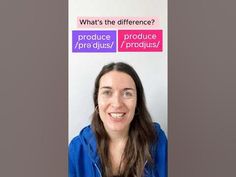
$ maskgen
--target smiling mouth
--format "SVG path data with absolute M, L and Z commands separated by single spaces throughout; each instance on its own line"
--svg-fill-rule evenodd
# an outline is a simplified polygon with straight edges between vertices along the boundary
M 120 119 L 124 118 L 125 113 L 109 113 L 110 116 L 115 119 Z

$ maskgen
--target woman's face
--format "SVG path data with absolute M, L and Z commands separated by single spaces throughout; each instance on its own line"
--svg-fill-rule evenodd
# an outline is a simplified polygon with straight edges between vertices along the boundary
M 98 108 L 101 119 L 105 128 L 108 133 L 116 132 L 120 131 L 121 132 L 128 132 L 130 123 L 133 119 L 135 112 L 136 104 L 137 100 L 136 87 L 134 82 L 132 78 L 127 74 L 123 72 L 115 71 L 110 71 L 102 76 L 99 83 L 98 98 Z

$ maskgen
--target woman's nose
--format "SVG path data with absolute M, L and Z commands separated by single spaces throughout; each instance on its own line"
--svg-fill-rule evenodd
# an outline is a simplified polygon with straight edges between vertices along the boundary
M 118 94 L 114 94 L 111 101 L 112 102 L 112 106 L 115 107 L 120 107 L 122 104 L 122 99 L 120 95 Z

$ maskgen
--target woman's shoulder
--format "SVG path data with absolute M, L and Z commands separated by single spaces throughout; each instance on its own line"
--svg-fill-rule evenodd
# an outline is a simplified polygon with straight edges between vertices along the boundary
M 155 122 L 153 122 L 153 126 L 157 134 L 158 134 L 162 131 L 163 131 L 159 123 Z
M 158 142 L 161 143 L 168 141 L 167 140 L 165 133 L 161 127 L 159 123 L 155 122 L 154 121 L 153 125 L 156 132 L 158 138 Z
M 155 122 L 153 122 L 153 125 L 156 131 L 159 131 L 161 128 L 159 123 Z
M 157 133 L 157 140 L 154 147 L 153 156 L 154 160 L 157 164 L 155 172 L 159 176 L 163 177 L 167 177 L 167 163 L 168 157 L 167 159 L 168 149 L 168 145 L 167 138 L 164 131 L 162 129 L 159 123 L 154 123 L 154 127 Z
M 91 126 L 89 125 L 85 127 L 84 127 L 77 136 L 74 137 L 71 141 L 69 145 L 70 147 L 75 146 L 79 146 L 87 142 L 87 138 L 88 140 L 90 136 L 91 137 L 93 133 L 92 132 Z

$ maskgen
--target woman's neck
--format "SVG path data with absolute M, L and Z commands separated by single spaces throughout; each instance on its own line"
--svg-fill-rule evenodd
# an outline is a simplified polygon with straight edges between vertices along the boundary
M 128 138 L 128 130 L 127 132 L 121 131 L 123 132 L 115 132 L 115 131 L 111 133 L 108 133 L 110 138 L 109 145 L 109 154 L 112 166 L 113 175 L 114 174 L 119 174 L 121 169 L 122 172 L 123 166 L 122 160 L 124 152 L 124 151 Z
M 126 144 L 128 138 L 122 137 L 118 137 L 111 139 L 109 143 L 109 157 L 111 162 L 113 175 L 117 175 L 120 174 L 121 171 L 123 171 L 123 165 L 124 165 L 122 161 Z
M 116 142 L 120 142 L 124 141 L 126 142 L 128 138 L 128 135 L 129 129 L 125 130 L 117 131 L 106 130 L 109 136 L 110 140 L 110 141 L 115 143 Z
M 113 143 L 126 142 L 128 138 L 128 134 L 118 133 L 111 133 L 113 134 L 109 134 L 110 142 Z

